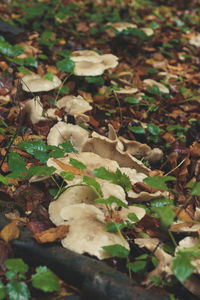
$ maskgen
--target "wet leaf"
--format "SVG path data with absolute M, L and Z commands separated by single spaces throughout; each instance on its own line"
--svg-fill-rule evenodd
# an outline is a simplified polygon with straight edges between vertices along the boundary
M 60 290 L 60 285 L 58 280 L 51 270 L 50 270 L 45 266 L 41 266 L 36 268 L 36 274 L 33 274 L 31 278 L 32 280 L 32 284 L 35 288 L 40 289 L 45 292 L 61 291 Z
M 189 254 L 182 253 L 178 253 L 174 259 L 173 262 L 173 270 L 174 274 L 181 283 L 185 283 L 184 282 L 192 273 L 194 269 L 194 267 L 191 263 L 192 258 L 187 255 Z
M 110 254 L 117 257 L 122 258 L 127 258 L 129 254 L 130 251 L 124 247 L 118 244 L 113 245 L 101 247 Z
M 8 282 L 6 287 L 9 297 L 10 300 L 26 300 L 30 298 L 30 293 L 27 284 L 25 282 L 13 281 L 15 280 Z
M 16 221 L 12 221 L 12 222 L 5 226 L 4 227 L 1 231 L 0 233 L 0 237 L 7 243 L 13 240 L 18 238 L 20 233 L 19 229 L 17 225 L 17 222 Z
M 11 259 L 7 259 L 5 262 L 5 263 L 7 270 L 10 270 L 16 273 L 23 273 L 21 274 L 28 272 L 29 267 L 28 266 L 21 258 L 13 258 Z

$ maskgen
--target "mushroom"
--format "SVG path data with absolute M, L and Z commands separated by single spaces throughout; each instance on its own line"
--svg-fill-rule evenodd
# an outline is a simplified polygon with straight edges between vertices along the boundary
M 38 123 L 39 121 L 43 121 L 47 119 L 41 115 L 43 115 L 43 106 L 41 102 L 39 97 L 38 96 L 32 99 L 27 101 L 24 107 L 24 109 L 29 115 L 30 121 L 34 124 Z
M 95 76 L 102 75 L 105 70 L 107 69 L 116 67 L 118 63 L 118 57 L 115 56 L 111 54 L 107 54 L 101 55 L 94 51 L 90 50 L 83 50 L 81 51 L 77 51 L 73 52 L 71 57 L 70 57 L 75 63 L 74 74 L 78 76 Z
M 66 141 L 66 140 L 70 140 L 74 147 L 78 150 L 80 150 L 83 144 L 87 141 L 88 137 L 88 131 L 87 131 L 78 125 L 68 124 L 64 122 L 61 121 L 54 125 L 51 129 L 47 137 L 47 142 L 49 145 L 53 145 L 57 146 L 57 145 Z
M 64 97 L 63 97 L 59 100 L 56 103 L 56 105 L 59 109 L 64 108 L 67 113 L 75 116 L 79 114 L 82 114 L 92 109 L 92 106 L 81 96 L 77 96 L 69 95 Z
M 62 82 L 61 81 L 56 75 L 53 75 L 53 80 L 51 81 L 44 78 L 36 74 L 31 74 L 33 75 L 25 75 L 22 79 L 22 89 L 27 92 L 38 92 L 49 91 L 56 88 L 60 86 Z
M 62 241 L 62 245 L 67 248 L 80 254 L 85 253 L 98 257 L 100 260 L 113 256 L 106 251 L 101 247 L 119 244 L 129 249 L 128 241 L 122 241 L 120 237 L 117 233 L 111 233 L 105 231 L 105 226 L 104 215 L 102 211 L 94 206 L 82 203 L 83 204 L 76 204 L 65 207 L 61 210 L 61 215 L 64 220 L 63 224 L 70 225 L 69 232 L 66 237 Z
M 119 31 L 117 32 L 122 32 L 122 31 L 127 29 L 130 28 L 137 28 L 137 25 L 132 23 L 126 22 L 117 22 L 113 23 L 108 23 L 107 25 L 111 27 L 112 28 L 107 29 L 106 31 L 109 36 L 110 37 L 114 37 L 115 35 L 115 30 Z M 151 28 L 139 28 L 148 36 L 154 35 L 152 34 L 154 33 L 153 30 Z
M 192 36 L 189 40 L 189 44 L 194 45 L 192 46 L 200 47 L 200 33 L 196 33 L 196 34 Z
M 162 93 L 169 93 L 169 89 L 167 87 L 160 83 L 155 81 L 156 80 L 149 79 L 145 79 L 143 82 L 145 88 L 152 88 L 154 85 L 157 86 Z

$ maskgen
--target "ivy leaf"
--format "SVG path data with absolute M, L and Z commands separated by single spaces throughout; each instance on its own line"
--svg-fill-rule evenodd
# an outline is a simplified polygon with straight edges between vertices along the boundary
M 36 273 L 32 275 L 31 280 L 32 278 L 32 284 L 35 288 L 40 289 L 45 292 L 49 292 L 60 291 L 60 286 L 59 282 L 57 278 L 52 271 L 45 266 L 40 266 L 36 268 Z
M 128 208 L 128 206 L 122 201 L 116 197 L 111 195 L 110 197 L 109 195 L 109 197 L 105 199 L 106 198 L 99 198 L 94 200 L 98 203 L 101 203 L 106 205 L 110 205 L 114 203 L 115 203 L 120 207 Z
M 192 258 L 186 253 L 184 253 L 178 252 L 176 256 L 173 260 L 173 270 L 174 274 L 178 280 L 182 283 L 191 275 L 194 269 L 194 267 L 191 263 Z
M 9 297 L 10 300 L 26 300 L 30 298 L 30 293 L 27 284 L 25 282 L 13 281 L 15 280 L 8 282 L 6 288 L 7 286 L 7 290 Z
M 138 260 L 132 263 L 128 263 L 127 266 L 130 270 L 136 273 L 137 272 L 139 272 L 145 269 L 147 264 L 147 262 L 143 260 Z
M 29 267 L 28 266 L 21 258 L 11 258 L 13 259 L 8 259 L 5 261 L 5 265 L 7 269 L 13 271 L 11 272 L 20 273 L 25 273 L 27 272 Z
M 70 73 L 72 73 L 74 69 L 75 65 L 74 61 L 73 61 L 69 59 L 66 58 L 62 60 L 57 62 L 56 65 L 61 72 Z
M 97 191 L 98 194 L 102 196 L 103 195 L 100 184 L 93 178 L 91 177 L 84 176 L 83 179 L 84 182 L 90 187 Z
M 162 176 L 164 177 L 158 176 L 153 177 L 149 176 L 151 177 L 147 177 L 143 180 L 145 184 L 146 184 L 152 187 L 153 188 L 159 189 L 167 191 L 168 189 L 166 184 L 165 183 L 165 182 L 170 181 L 172 181 L 176 179 L 175 177 L 171 176 Z
M 3 284 L 1 280 L 0 281 L 0 300 L 3 299 L 5 299 L 7 292 L 6 288 Z
M 19 174 L 18 175 L 18 176 L 23 172 L 27 171 L 26 167 L 26 163 L 23 159 L 19 154 L 20 153 L 15 152 L 11 152 L 9 155 L 8 160 L 8 165 L 11 172 Z
M 126 248 L 122 246 L 119 244 L 114 244 L 116 245 L 105 246 L 101 247 L 110 254 L 117 257 L 123 258 L 127 258 L 129 254 L 130 251 Z
M 73 158 L 70 158 L 70 159 L 69 163 L 74 167 L 78 168 L 80 170 L 86 169 L 86 166 L 81 162 Z

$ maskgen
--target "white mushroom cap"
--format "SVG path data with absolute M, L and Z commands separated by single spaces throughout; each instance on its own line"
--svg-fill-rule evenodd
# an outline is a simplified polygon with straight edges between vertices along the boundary
M 133 88 L 129 87 L 130 88 L 121 88 L 115 92 L 118 94 L 134 94 L 139 91 L 138 90 L 137 88 Z
M 48 91 L 56 88 L 60 86 L 62 82 L 61 81 L 56 75 L 53 75 L 53 79 L 52 81 L 45 79 L 40 76 L 36 74 L 32 74 L 34 75 L 25 75 L 22 79 L 22 89 L 27 92 L 37 92 Z
M 142 31 L 148 36 L 152 36 L 154 33 L 153 29 L 149 28 L 141 28 Z
M 81 51 L 77 51 L 73 52 L 71 58 L 75 63 L 74 74 L 78 76 L 95 76 L 102 75 L 105 70 L 107 69 L 116 67 L 118 63 L 118 58 L 115 56 L 111 54 L 100 55 L 94 51 L 90 50 L 83 50 Z
M 28 101 L 27 101 L 24 107 L 25 111 L 29 114 L 30 121 L 34 124 L 39 123 L 37 122 L 42 121 L 46 120 L 46 118 L 42 116 L 43 112 L 43 106 L 41 102 L 39 97 L 36 97 L 32 99 Z
M 124 30 L 128 29 L 129 28 L 135 28 L 138 26 L 136 25 L 131 23 L 125 22 L 116 22 L 114 23 L 110 23 L 106 24 L 111 26 L 118 31 L 121 32 Z M 113 29 L 111 28 L 110 28 L 106 30 L 107 34 L 111 37 L 114 37 L 115 35 L 115 33 Z
M 59 100 L 56 102 L 56 106 L 60 109 L 64 107 L 66 112 L 72 115 L 75 115 L 82 114 L 92 109 L 92 106 L 81 96 L 77 96 L 69 95 L 64 97 L 63 97 Z
M 155 81 L 155 80 L 150 79 L 146 79 L 143 81 L 144 87 L 149 88 L 149 87 L 153 87 L 153 85 L 156 85 L 159 89 L 161 92 L 165 93 L 169 93 L 169 89 L 167 87 L 160 83 Z
M 79 50 L 81 51 L 76 51 L 72 52 L 71 60 L 73 60 L 75 62 L 79 62 L 84 60 L 85 61 L 89 62 L 98 63 L 102 61 L 101 55 L 96 52 L 92 50 Z
M 189 44 L 196 46 L 196 47 L 200 47 L 200 33 L 193 35 L 189 40 Z
M 102 249 L 103 246 L 118 244 L 122 245 L 128 249 L 129 249 L 129 245 L 126 241 L 124 245 L 119 235 L 115 233 L 106 232 L 105 227 L 104 214 L 97 208 L 92 205 L 85 204 L 77 204 L 66 207 L 60 212 L 63 218 L 68 220 L 66 224 L 70 225 L 69 233 L 67 235 L 62 241 L 62 245 L 67 248 L 80 254 L 85 253 L 96 256 L 100 259 L 111 257 L 109 253 Z
M 130 206 L 127 208 L 122 207 L 122 208 L 119 213 L 120 214 L 120 218 L 124 220 L 128 220 L 132 222 L 128 217 L 129 214 L 134 213 L 140 221 L 143 217 L 144 217 L 146 213 L 144 208 L 139 207 L 135 206 Z
M 88 131 L 77 125 L 69 124 L 64 123 L 66 122 L 59 122 L 53 126 L 50 131 L 47 137 L 47 142 L 49 145 L 53 145 L 57 146 L 57 145 L 66 141 L 66 140 L 70 140 L 74 147 L 78 150 L 82 147 L 83 143 L 84 145 L 88 138 Z

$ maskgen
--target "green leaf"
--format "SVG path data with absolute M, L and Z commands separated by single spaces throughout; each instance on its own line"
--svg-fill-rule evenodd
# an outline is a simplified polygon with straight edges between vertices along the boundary
M 125 102 L 132 104 L 138 104 L 139 102 L 139 100 L 137 98 L 133 97 L 127 97 L 124 99 L 124 103 Z
M 48 155 L 48 157 L 52 157 L 57 158 L 64 157 L 65 153 L 63 150 L 64 149 L 61 149 L 55 146 L 55 149 L 51 151 Z
M 182 283 L 191 275 L 194 269 L 194 267 L 191 263 L 192 258 L 187 254 L 179 252 L 178 252 L 176 256 L 173 260 L 173 270 L 174 274 L 178 280 Z
M 3 299 L 5 299 L 7 292 L 6 288 L 3 284 L 1 280 L 0 281 L 0 300 Z
M 24 141 L 22 142 L 18 145 L 20 149 L 25 151 L 32 155 L 34 155 L 36 150 L 39 151 L 45 152 L 47 151 L 47 147 L 45 143 L 41 140 L 36 140 L 38 141 Z
M 46 163 L 48 159 L 48 157 L 47 153 L 40 150 L 35 150 L 34 155 L 34 157 L 40 161 L 41 162 L 42 162 Z
M 139 220 L 136 214 L 134 213 L 130 213 L 129 212 L 128 217 L 133 223 L 134 221 L 134 223 L 139 221 Z
M 44 166 L 32 166 L 29 168 L 27 173 L 28 177 L 35 176 L 40 176 L 49 175 L 53 174 L 56 169 L 54 167 L 50 167 L 46 165 L 42 165 Z
M 90 187 L 94 189 L 97 193 L 97 194 L 102 196 L 103 195 L 100 184 L 92 177 L 84 176 L 83 178 L 83 182 L 84 182 Z
M 32 280 L 32 284 L 35 288 L 40 289 L 45 292 L 49 292 L 60 291 L 60 286 L 59 282 L 57 278 L 52 271 L 45 266 L 40 266 L 36 268 L 36 274 L 33 274 L 31 278 Z
M 20 153 L 15 152 L 11 152 L 9 155 L 8 160 L 8 164 L 10 171 L 14 173 L 18 173 L 19 176 L 21 173 L 26 171 L 27 170 L 26 167 L 26 163 L 23 159 L 19 154 Z
M 95 85 L 102 86 L 104 83 L 104 78 L 101 76 L 86 76 L 85 79 L 88 83 L 97 84 Z
M 17 68 L 18 72 L 28 75 L 32 74 L 31 73 L 28 69 L 22 66 L 21 66 Z
M 78 152 L 74 147 L 70 141 L 66 141 L 63 143 L 58 145 L 62 147 L 64 152 L 68 153 L 75 152 L 73 153 L 78 153 Z
M 25 263 L 24 262 L 21 258 L 10 258 L 12 259 L 8 259 L 5 261 L 5 265 L 7 269 L 12 271 L 16 273 L 26 273 L 28 270 L 28 265 Z
M 192 195 L 194 195 L 199 196 L 200 194 L 200 183 L 196 182 L 190 182 L 187 186 L 192 190 L 190 191 Z
M 168 198 L 157 198 L 159 199 L 152 200 L 151 203 L 151 207 L 162 207 L 168 205 L 173 205 L 173 200 L 172 200 Z
M 81 162 L 73 158 L 70 158 L 70 159 L 69 163 L 74 167 L 78 168 L 80 170 L 86 169 L 86 166 Z
M 71 172 L 62 171 L 61 173 L 60 171 L 60 177 L 61 175 L 63 179 L 69 180 L 73 180 L 75 177 L 75 175 Z
M 119 224 L 115 222 L 107 222 L 105 227 L 106 229 L 106 231 L 116 233 L 118 231 L 117 228 Z
M 132 186 L 131 183 L 130 178 L 124 173 L 122 173 L 118 168 L 116 172 L 116 173 L 111 172 L 107 171 L 104 167 L 100 167 L 100 168 L 94 170 L 94 176 L 95 176 L 102 179 L 111 181 L 113 183 L 122 186 L 125 191 L 126 191 L 130 190 Z
M 48 72 L 42 76 L 44 77 L 42 78 L 49 80 L 49 81 L 53 81 L 54 76 L 52 72 Z
M 173 210 L 173 207 L 167 206 L 163 207 L 155 207 L 154 206 L 153 211 L 157 213 L 160 218 L 161 222 L 161 225 L 166 228 L 170 226 L 173 222 L 174 220 L 175 214 Z
M 29 57 L 24 58 L 24 65 L 32 67 L 37 67 L 38 65 L 38 64 L 37 60 L 33 57 L 29 56 Z
M 129 125 L 129 129 L 134 133 L 139 134 L 146 134 L 146 133 L 145 129 L 141 126 L 137 125 L 139 126 L 134 126 L 130 127 Z
M 105 199 L 106 198 L 99 198 L 94 200 L 98 203 L 101 203 L 107 205 L 113 205 L 111 204 L 115 203 L 120 207 L 128 208 L 128 206 L 122 201 L 114 196 L 110 195 L 112 196 L 109 196 L 109 197 Z
M 61 72 L 70 73 L 72 73 L 74 69 L 75 65 L 74 61 L 73 61 L 69 59 L 66 58 L 62 60 L 57 62 L 56 65 Z
M 6 185 L 8 185 L 8 179 L 4 176 L 0 174 L 0 182 Z
M 25 282 L 11 281 L 7 283 L 7 290 L 9 297 L 10 300 L 26 300 L 30 298 L 30 293 L 27 284 Z
M 149 133 L 150 133 L 155 136 L 158 136 L 160 132 L 161 131 L 159 127 L 158 127 L 154 124 L 147 124 L 147 126 Z
M 167 191 L 168 189 L 166 184 L 165 183 L 165 182 L 170 181 L 172 181 L 176 179 L 175 177 L 169 176 L 162 176 L 164 177 L 158 176 L 154 176 L 156 177 L 147 177 L 143 180 L 145 184 L 146 184 L 152 187 L 153 188 L 159 189 Z
M 147 262 L 143 260 L 139 260 L 137 261 L 136 261 L 132 263 L 128 263 L 127 266 L 130 270 L 136 273 L 137 272 L 139 272 L 145 269 L 147 264 Z
M 127 258 L 129 254 L 130 251 L 126 248 L 120 245 L 120 244 L 117 244 L 108 246 L 101 247 L 110 254 L 117 257 L 123 258 Z
M 17 278 L 16 277 L 16 272 L 12 271 L 7 271 L 5 274 L 6 278 L 11 279 Z

